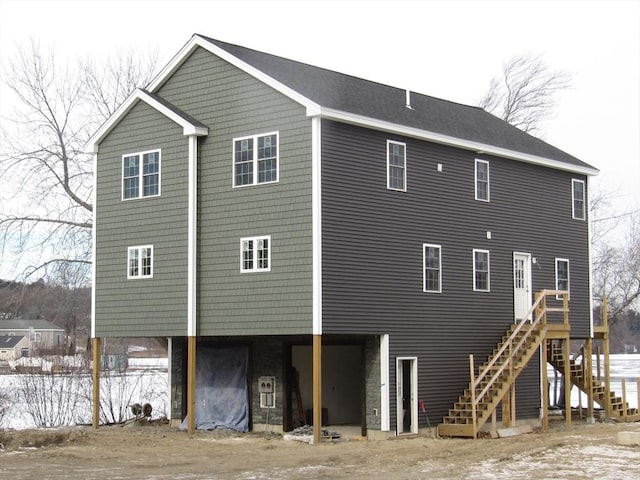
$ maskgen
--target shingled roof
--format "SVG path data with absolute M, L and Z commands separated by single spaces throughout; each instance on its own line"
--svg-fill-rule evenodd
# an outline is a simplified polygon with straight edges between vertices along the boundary
M 407 127 L 426 131 L 475 143 L 488 145 L 568 164 L 593 174 L 597 174 L 597 169 L 569 154 L 541 140 L 526 133 L 478 107 L 465 105 L 417 93 L 411 92 L 411 109 L 406 107 L 406 90 L 389 86 L 240 46 L 227 43 L 201 35 L 194 35 L 260 71 L 322 107 Z

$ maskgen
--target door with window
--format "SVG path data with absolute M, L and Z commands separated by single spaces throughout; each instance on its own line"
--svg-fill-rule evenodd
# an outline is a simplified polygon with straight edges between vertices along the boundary
M 519 252 L 514 252 L 513 257 L 513 273 L 514 295 L 514 315 L 516 321 L 529 320 L 530 317 L 524 318 L 532 305 L 531 278 L 531 254 Z

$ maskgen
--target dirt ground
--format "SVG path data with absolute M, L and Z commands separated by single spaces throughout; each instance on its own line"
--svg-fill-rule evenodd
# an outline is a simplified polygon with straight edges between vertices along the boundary
M 503 439 L 437 439 L 426 436 L 382 441 L 355 439 L 323 442 L 316 446 L 285 440 L 278 436 L 269 439 L 259 433 L 198 432 L 191 438 L 184 432 L 163 425 L 134 428 L 102 427 L 97 432 L 87 427 L 46 430 L 0 431 L 0 478 L 23 479 L 293 479 L 468 479 L 636 479 L 640 478 L 640 446 L 623 446 L 616 443 L 619 431 L 640 432 L 640 423 L 630 424 L 599 423 L 594 425 L 575 423 L 570 430 L 556 423 L 547 433 L 534 433 Z

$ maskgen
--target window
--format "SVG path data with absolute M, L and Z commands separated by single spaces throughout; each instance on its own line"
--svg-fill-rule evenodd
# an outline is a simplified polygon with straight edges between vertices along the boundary
M 555 262 L 556 276 L 556 290 L 565 291 L 570 292 L 569 283 L 569 259 L 556 258 Z M 563 295 L 559 295 L 555 297 L 559 300 L 563 299 Z
M 423 292 L 441 293 L 442 289 L 442 285 L 441 278 L 442 274 L 441 267 L 441 248 L 439 245 L 423 244 Z
M 144 278 L 149 278 L 153 276 L 153 246 L 142 246 L 138 247 L 130 247 L 128 250 L 128 272 L 127 276 L 129 279 Z
M 406 191 L 406 144 L 389 140 L 387 142 L 387 188 L 393 190 Z
M 270 271 L 270 236 L 263 236 L 261 237 L 252 237 L 242 238 L 240 241 L 240 258 L 241 262 L 240 267 L 240 272 L 247 272 Z
M 124 200 L 156 196 L 160 195 L 160 149 L 154 151 L 142 152 L 131 154 L 123 155 L 123 187 L 122 198 Z
M 473 265 L 474 283 L 474 291 L 483 291 L 487 292 L 490 291 L 490 268 L 489 251 L 485 250 L 479 250 L 473 249 L 473 255 L 474 261 Z
M 572 218 L 574 219 L 585 220 L 586 217 L 585 212 L 585 182 L 582 180 L 572 179 Z
M 278 133 L 268 133 L 270 134 L 260 135 L 234 139 L 234 187 L 278 182 Z
M 41 341 L 41 332 L 30 331 L 29 334 L 29 341 L 32 343 L 40 343 Z
M 488 202 L 490 197 L 489 196 L 489 162 L 482 160 L 475 160 L 475 199 Z

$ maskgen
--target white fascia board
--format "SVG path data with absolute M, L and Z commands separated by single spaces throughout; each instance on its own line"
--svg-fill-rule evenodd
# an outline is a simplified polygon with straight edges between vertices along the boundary
M 477 142 L 462 139 L 424 130 L 375 119 L 334 109 L 322 108 L 315 115 L 325 118 L 384 131 L 392 132 L 402 135 L 441 144 L 473 151 L 480 154 L 487 154 L 561 170 L 579 174 L 591 176 L 598 175 L 599 171 L 594 168 L 582 167 L 555 160 L 537 156 Z
M 98 145 L 119 122 L 135 105 L 139 101 L 143 101 L 156 110 L 179 125 L 183 128 L 183 135 L 188 136 L 193 135 L 200 136 L 204 136 L 208 135 L 208 128 L 199 126 L 193 124 L 140 89 L 136 89 L 118 109 L 114 113 L 94 134 L 89 140 L 85 146 L 85 150 L 95 153 L 98 153 Z
M 196 35 L 195 35 L 176 56 L 166 68 L 164 75 L 169 75 L 176 69 L 197 46 L 201 47 L 238 68 L 303 106 L 307 109 L 307 115 L 312 116 L 317 115 L 321 108 L 318 104 L 296 91 L 276 80 L 260 70 L 239 59 L 230 53 L 224 50 Z M 164 82 L 164 77 L 159 78 L 150 85 L 149 90 L 152 91 Z

